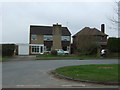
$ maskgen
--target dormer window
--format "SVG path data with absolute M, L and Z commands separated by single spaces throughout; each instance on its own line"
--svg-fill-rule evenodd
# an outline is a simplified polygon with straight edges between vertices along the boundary
M 31 35 L 31 40 L 37 40 L 37 35 Z

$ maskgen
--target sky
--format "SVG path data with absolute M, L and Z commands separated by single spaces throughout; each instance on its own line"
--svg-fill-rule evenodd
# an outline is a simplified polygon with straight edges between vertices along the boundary
M 0 30 L 2 30 L 0 34 L 2 37 L 0 40 L 1 41 L 5 43 L 29 43 L 29 26 L 35 24 L 33 25 L 51 26 L 54 24 L 58 23 L 62 25 L 64 27 L 68 27 L 68 28 L 72 34 L 73 35 L 85 27 L 88 27 L 100 29 L 101 24 L 105 24 L 105 33 L 109 35 L 109 37 L 117 37 L 118 35 L 117 29 L 113 29 L 114 25 L 109 19 L 109 18 L 113 17 L 115 13 L 114 11 L 115 3 L 111 1 L 112 2 L 1 2 L 0 5 L 0 22 L 1 28 Z

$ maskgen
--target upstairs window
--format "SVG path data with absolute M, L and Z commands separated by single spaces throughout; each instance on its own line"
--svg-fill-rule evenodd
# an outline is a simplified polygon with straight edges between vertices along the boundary
M 51 35 L 44 35 L 44 39 L 45 41 L 49 41 L 53 40 L 53 36 Z
M 37 35 L 31 35 L 31 40 L 37 40 Z
M 97 38 L 99 41 L 102 40 L 102 36 L 97 36 Z
M 61 39 L 63 41 L 70 41 L 70 36 L 62 36 Z

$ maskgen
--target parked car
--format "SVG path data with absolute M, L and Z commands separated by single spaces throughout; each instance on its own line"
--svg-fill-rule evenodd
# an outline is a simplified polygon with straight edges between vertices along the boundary
M 69 51 L 64 51 L 65 55 L 66 55 L 70 54 Z
M 54 49 L 56 50 L 58 55 L 65 55 L 64 50 L 62 49 Z
M 58 55 L 68 55 L 69 53 L 69 51 L 65 51 L 62 49 L 54 49 L 57 51 Z
M 101 56 L 104 56 L 102 57 L 106 56 L 106 51 L 107 50 L 103 49 L 101 51 Z

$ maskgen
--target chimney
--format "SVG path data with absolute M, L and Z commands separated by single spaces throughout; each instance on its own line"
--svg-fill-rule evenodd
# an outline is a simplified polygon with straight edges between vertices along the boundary
M 105 24 L 101 24 L 101 32 L 105 33 Z
M 62 30 L 62 26 L 57 23 L 58 24 L 53 24 L 53 47 L 52 48 L 53 50 L 58 49 L 62 49 L 61 40 Z

